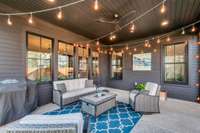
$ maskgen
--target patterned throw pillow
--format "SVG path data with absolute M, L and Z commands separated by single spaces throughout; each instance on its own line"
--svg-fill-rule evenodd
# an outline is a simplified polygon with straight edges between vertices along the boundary
M 59 90 L 63 93 L 65 93 L 67 91 L 66 87 L 64 83 L 61 83 L 56 85 L 58 90 Z
M 85 83 L 85 88 L 94 87 L 93 80 L 86 80 Z

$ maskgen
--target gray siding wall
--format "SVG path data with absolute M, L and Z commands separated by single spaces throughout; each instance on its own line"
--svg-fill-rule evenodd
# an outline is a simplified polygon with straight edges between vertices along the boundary
M 61 40 L 67 42 L 73 42 L 77 41 L 86 40 L 88 39 L 84 37 L 69 31 L 53 25 L 38 19 L 34 18 L 36 24 L 32 25 L 28 25 L 26 19 L 17 17 L 12 18 L 13 22 L 13 26 L 8 26 L 6 23 L 8 18 L 4 17 L 0 17 L 0 50 L 0 80 L 2 80 L 8 78 L 24 79 L 26 74 L 26 31 L 31 32 L 49 37 L 54 39 L 54 43 L 53 50 L 57 51 L 57 46 L 58 40 Z M 42 84 L 37 87 L 39 93 L 38 93 L 40 97 L 38 105 L 43 105 L 48 103 L 52 101 L 52 84 L 50 83 L 48 84 Z M 57 81 L 57 57 L 56 52 L 54 52 L 53 58 L 54 62 L 52 67 L 54 72 L 53 79 Z
M 107 84 L 107 86 L 126 90 L 130 90 L 133 89 L 134 82 L 146 82 L 150 81 L 151 82 L 155 82 L 161 85 L 163 89 L 168 91 L 168 95 L 171 97 L 187 100 L 194 101 L 196 98 L 198 94 L 198 90 L 195 86 L 196 83 L 198 83 L 198 60 L 194 57 L 197 55 L 198 51 L 198 46 L 193 44 L 196 42 L 197 38 L 192 36 L 182 36 L 178 37 L 174 37 L 172 42 L 181 42 L 188 41 L 189 48 L 188 49 L 189 53 L 188 54 L 188 68 L 188 76 L 189 80 L 187 85 L 183 85 L 167 84 L 163 83 L 162 72 L 163 72 L 162 68 L 162 53 L 163 53 L 161 44 L 162 45 L 166 44 L 166 42 L 162 43 L 159 45 L 155 43 L 153 43 L 151 48 L 147 49 L 149 48 L 144 49 L 143 46 L 137 48 L 137 52 L 131 52 L 136 53 L 140 53 L 142 49 L 145 52 L 151 52 L 152 54 L 152 70 L 150 71 L 133 71 L 132 68 L 132 55 L 127 54 L 132 50 L 128 50 L 130 51 L 124 53 L 123 58 L 123 80 L 110 80 L 110 73 L 107 74 L 109 74 Z M 153 52 L 154 47 L 155 49 L 156 47 L 157 51 L 158 52 Z M 107 59 L 109 63 L 110 61 L 110 57 Z M 110 65 L 109 65 L 107 69 L 110 69 Z M 131 45 L 131 40 L 130 42 L 127 42 Z M 127 44 L 127 43 L 126 41 L 125 44 Z
M 0 20 L 0 50 L 0 79 L 11 78 L 24 78 L 25 76 L 25 68 L 26 64 L 25 60 L 26 56 L 26 33 L 27 31 L 39 34 L 50 37 L 54 39 L 54 50 L 56 51 L 57 47 L 56 43 L 57 44 L 58 40 L 60 40 L 68 42 L 73 42 L 79 40 L 86 40 L 88 39 L 84 37 L 71 32 L 45 22 L 35 18 L 35 24 L 31 26 L 27 24 L 27 20 L 23 18 L 13 18 L 13 26 L 9 26 L 5 23 L 7 19 L 5 17 L 1 17 Z M 57 68 L 57 64 L 54 64 L 53 68 L 55 69 Z M 53 56 L 54 60 L 58 59 L 57 58 L 57 55 Z M 55 73 L 54 75 L 54 80 L 57 76 Z

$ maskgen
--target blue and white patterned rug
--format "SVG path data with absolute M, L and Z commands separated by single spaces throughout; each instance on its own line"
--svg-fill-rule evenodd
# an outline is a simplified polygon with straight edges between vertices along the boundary
M 140 119 L 142 115 L 133 111 L 130 105 L 123 103 L 118 102 L 117 105 L 117 106 L 102 114 L 96 118 L 92 116 L 90 117 L 90 121 L 89 125 L 90 129 L 89 128 L 90 133 L 129 133 L 139 120 Z M 65 106 L 62 110 L 60 109 L 53 111 L 45 113 L 45 115 L 57 115 L 64 114 L 81 112 L 81 102 L 76 102 L 69 105 Z M 83 113 L 84 118 L 86 117 L 85 113 Z

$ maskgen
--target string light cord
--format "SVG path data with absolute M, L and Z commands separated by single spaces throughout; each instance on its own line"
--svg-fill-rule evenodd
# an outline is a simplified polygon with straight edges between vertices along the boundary
M 124 25 L 119 28 L 121 29 L 117 29 L 113 31 L 103 35 L 97 38 L 90 40 L 78 42 L 75 43 L 82 43 L 86 42 L 90 43 L 94 41 L 102 39 L 108 36 L 117 32 L 126 27 L 132 23 L 133 23 L 138 20 L 145 16 L 146 15 L 150 13 L 155 9 L 159 7 L 161 7 L 159 6 L 163 4 L 163 1 L 160 2 L 150 9 L 146 11 L 137 17 L 131 20 L 127 23 Z M 165 2 L 167 1 L 165 0 L 164 0 Z
M 200 23 L 200 20 L 196 21 L 195 22 L 185 26 L 172 31 L 164 34 L 154 35 L 144 39 L 145 38 L 138 40 L 134 40 L 136 41 L 131 42 L 131 44 L 125 44 L 129 46 L 133 45 L 135 45 L 132 47 L 137 47 L 141 45 L 143 45 L 144 40 L 152 41 L 153 39 L 151 38 L 157 39 L 154 37 L 159 37 L 159 39 L 161 39 L 166 38 L 166 37 L 180 32 L 181 31 L 183 30 L 181 29 L 186 29 L 191 27 L 192 26 L 197 24 Z M 124 44 L 120 43 L 118 44 L 107 45 L 103 45 L 101 46 L 108 47 L 112 47 L 110 46 L 114 47 L 117 47 L 124 46 Z M 137 45 L 134 44 L 139 44 Z
M 60 9 L 61 8 L 65 8 L 73 5 L 77 5 L 76 4 L 84 2 L 86 0 L 80 0 L 73 2 L 63 5 L 51 8 L 41 10 L 28 12 L 24 12 L 12 13 L 0 13 L 0 16 L 20 16 L 24 15 L 35 14 L 47 12 Z

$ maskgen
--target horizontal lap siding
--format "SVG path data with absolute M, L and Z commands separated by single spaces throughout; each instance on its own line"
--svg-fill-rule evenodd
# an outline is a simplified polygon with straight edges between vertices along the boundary
M 22 45 L 20 40 L 21 30 L 18 28 L 10 27 L 6 25 L 1 25 L 0 30 L 0 79 L 11 78 L 23 78 L 24 76 L 24 68 L 23 57 L 22 50 L 23 52 Z

